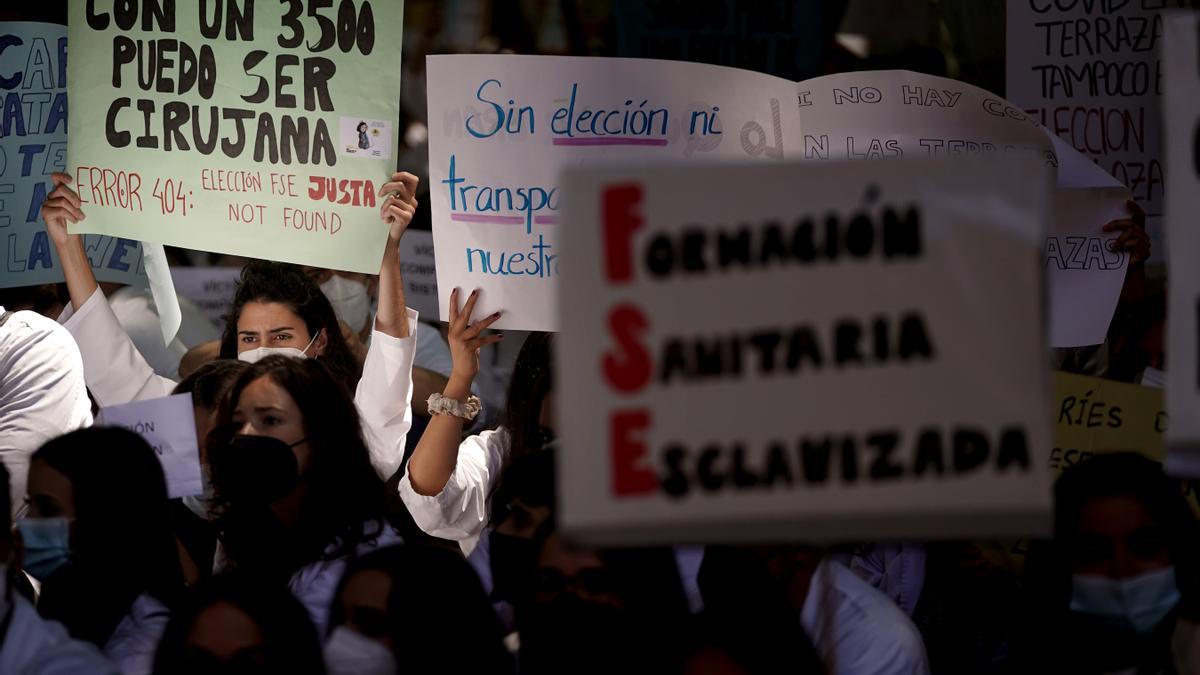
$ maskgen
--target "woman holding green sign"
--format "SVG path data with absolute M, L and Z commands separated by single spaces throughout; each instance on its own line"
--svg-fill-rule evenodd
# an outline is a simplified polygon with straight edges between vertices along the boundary
M 379 303 L 364 368 L 360 369 L 346 356 L 350 354 L 330 303 L 317 286 L 294 266 L 265 262 L 252 263 L 244 270 L 221 345 L 221 358 L 256 361 L 273 352 L 321 360 L 353 391 L 375 471 L 386 481 L 399 469 L 411 420 L 410 396 L 417 313 L 406 308 L 399 258 L 399 241 L 416 211 L 417 177 L 402 171 L 382 186 L 381 218 L 390 230 L 380 271 Z M 80 236 L 68 233 L 66 225 L 86 219 L 78 194 L 71 187 L 72 177 L 64 173 L 53 173 L 54 188 L 40 210 L 61 262 L 72 303 L 59 319 L 73 335 L 83 356 L 86 383 L 101 407 L 171 395 L 176 383 L 155 374 L 116 320 L 94 276 Z

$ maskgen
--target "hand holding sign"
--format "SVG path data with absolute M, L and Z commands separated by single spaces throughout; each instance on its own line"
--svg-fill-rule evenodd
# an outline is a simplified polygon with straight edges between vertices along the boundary
M 398 242 L 415 214 L 418 204 L 416 193 L 420 178 L 408 172 L 398 172 L 393 174 L 391 180 L 383 185 L 379 192 L 381 196 L 386 195 L 380 210 L 383 221 L 391 226 L 389 233 L 389 248 Z
M 74 181 L 70 175 L 62 172 L 53 172 L 51 176 L 54 184 L 54 189 L 47 197 L 41 208 L 41 215 L 46 224 L 48 234 L 56 246 L 60 246 L 70 240 L 72 236 L 79 236 L 69 234 L 67 230 L 68 222 L 72 224 L 85 220 L 86 216 L 81 209 L 81 204 L 78 194 L 69 185 Z
M 459 289 L 455 288 L 450 298 L 448 339 L 453 363 L 452 377 L 464 380 L 468 386 L 479 371 L 479 351 L 484 346 L 498 342 L 503 338 L 503 334 L 481 336 L 481 333 L 500 318 L 501 312 L 497 311 L 481 320 L 471 323 L 471 316 L 480 295 L 479 288 L 472 292 L 460 310 L 459 305 Z
M 1115 220 L 1106 224 L 1103 228 L 1103 232 L 1114 232 L 1118 231 L 1122 232 L 1115 240 L 1109 243 L 1110 251 L 1128 251 L 1131 255 L 1131 262 L 1136 264 L 1143 262 L 1150 257 L 1151 243 L 1149 235 L 1145 232 L 1146 215 L 1142 208 L 1135 202 L 1130 200 L 1125 203 L 1132 217 L 1128 219 Z

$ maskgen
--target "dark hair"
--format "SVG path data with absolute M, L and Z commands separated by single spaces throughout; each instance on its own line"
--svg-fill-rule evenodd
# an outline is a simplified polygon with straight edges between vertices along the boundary
M 296 266 L 283 263 L 255 260 L 245 266 L 236 287 L 230 313 L 224 316 L 225 325 L 221 341 L 220 359 L 237 359 L 237 325 L 245 304 L 252 302 L 283 304 L 303 320 L 310 336 L 315 337 L 318 331 L 323 331 L 326 337 L 326 347 L 317 359 L 325 363 L 333 374 L 352 390 L 361 375 L 361 366 L 345 342 L 333 307 L 317 285 Z
M 285 586 L 259 583 L 235 574 L 225 574 L 207 580 L 188 593 L 173 613 L 158 646 L 154 662 L 154 673 L 172 675 L 186 670 L 185 666 L 195 657 L 185 644 L 197 619 L 205 610 L 221 603 L 232 605 L 250 617 L 261 632 L 265 645 L 266 672 L 324 675 L 325 669 L 320 640 L 308 614 L 299 602 Z
M 211 410 L 218 408 L 223 396 L 241 372 L 248 368 L 250 364 L 234 359 L 221 359 L 203 364 L 179 382 L 173 390 L 173 394 L 191 393 L 193 398 L 193 405 Z
M 444 670 L 447 656 L 454 655 L 456 672 L 479 673 L 514 673 L 514 662 L 504 645 L 501 625 L 476 573 L 460 554 L 440 548 L 423 545 L 406 544 L 387 548 L 363 557 L 357 566 L 352 565 L 343 577 L 342 585 L 356 573 L 370 568 L 387 572 L 393 581 L 387 602 L 392 639 L 397 662 L 405 664 L 405 670 L 417 673 L 430 673 Z M 335 612 L 340 612 L 340 587 L 335 600 Z
M 553 334 L 546 332 L 531 332 L 524 341 L 515 363 L 508 391 L 504 424 L 510 438 L 509 455 L 510 461 L 525 454 L 540 449 L 544 441 L 541 431 L 540 418 L 543 401 L 553 388 L 552 350 Z
M 208 440 L 209 449 L 226 446 L 238 432 L 232 420 L 240 395 L 251 382 L 265 376 L 287 391 L 303 415 L 305 438 L 312 451 L 312 465 L 305 474 L 308 487 L 301 509 L 301 520 L 294 541 L 305 560 L 299 561 L 302 565 L 323 558 L 332 559 L 353 554 L 359 544 L 381 534 L 387 511 L 387 491 L 371 464 L 368 450 L 362 434 L 358 412 L 344 384 L 333 376 L 320 361 L 271 356 L 251 365 L 239 374 L 219 408 L 215 427 Z M 221 493 L 227 481 L 219 453 L 210 452 L 210 465 L 216 496 L 215 512 L 225 514 L 216 522 L 219 532 L 226 516 L 237 516 Z M 373 531 L 368 532 L 369 521 L 376 522 Z M 236 550 L 229 553 L 236 558 Z
M 41 461 L 64 475 L 72 484 L 75 509 L 69 564 L 44 581 L 39 609 L 43 616 L 63 622 L 75 637 L 103 646 L 116 626 L 140 595 L 148 593 L 168 606 L 174 603 L 184 584 L 175 541 L 164 475 L 156 454 L 142 437 L 125 429 L 110 427 L 92 427 L 76 430 L 45 443 L 32 457 L 31 463 Z
M 491 496 L 491 526 L 496 527 L 508 516 L 509 507 L 513 501 L 518 499 L 529 507 L 547 507 L 553 515 L 556 509 L 555 454 L 558 444 L 552 443 L 543 448 L 512 459 L 505 466 Z
M 14 311 L 21 309 L 27 309 L 48 316 L 51 309 L 68 305 L 70 301 L 65 284 L 60 283 L 0 289 L 0 305 L 5 306 L 7 310 Z
M 364 121 L 360 121 L 360 123 L 356 126 L 356 130 L 359 131 L 363 131 L 362 127 L 367 126 L 368 126 L 366 122 Z

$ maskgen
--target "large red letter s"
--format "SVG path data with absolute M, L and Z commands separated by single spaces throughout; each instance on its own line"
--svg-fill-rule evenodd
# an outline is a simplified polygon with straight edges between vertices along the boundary
M 608 324 L 610 333 L 618 344 L 619 352 L 615 354 L 611 352 L 605 354 L 602 361 L 602 367 L 605 378 L 612 388 L 624 393 L 632 393 L 644 387 L 650 379 L 652 368 L 651 355 L 637 338 L 649 327 L 649 322 L 639 308 L 630 304 L 622 304 L 611 309 L 608 315 Z

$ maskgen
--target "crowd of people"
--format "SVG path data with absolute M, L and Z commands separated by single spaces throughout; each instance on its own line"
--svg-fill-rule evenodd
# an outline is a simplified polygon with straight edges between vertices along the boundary
M 66 226 L 87 218 L 69 176 L 60 173 L 41 211 L 66 276 L 65 286 L 6 289 L 0 299 L 0 487 L 13 521 L 0 526 L 0 673 L 601 673 L 1165 673 L 1200 673 L 1200 540 L 1192 507 L 1158 463 L 1132 452 L 1098 456 L 1068 469 L 1057 482 L 1054 538 L 1023 546 L 994 542 L 890 542 L 829 546 L 795 542 L 742 546 L 589 548 L 560 535 L 556 517 L 556 456 L 594 450 L 582 439 L 558 439 L 553 334 L 527 334 L 509 372 L 485 357 L 506 337 L 489 329 L 500 315 L 474 316 L 480 290 L 454 289 L 444 326 L 426 322 L 406 305 L 397 244 L 419 211 L 417 177 L 401 172 L 379 190 L 389 234 L 378 278 L 263 261 L 245 261 L 219 336 L 156 368 L 113 308 L 117 288 L 96 282 L 82 243 Z M 1140 211 L 1133 207 L 1115 244 L 1135 257 L 1123 303 L 1103 348 L 1055 354 L 1057 367 L 1132 379 L 1161 363 L 1161 302 L 1141 274 L 1148 251 Z M 150 444 L 129 430 L 92 424 L 99 408 L 183 393 L 191 394 L 204 493 L 169 499 L 163 468 Z M 496 380 L 508 382 L 504 396 L 491 395 Z

